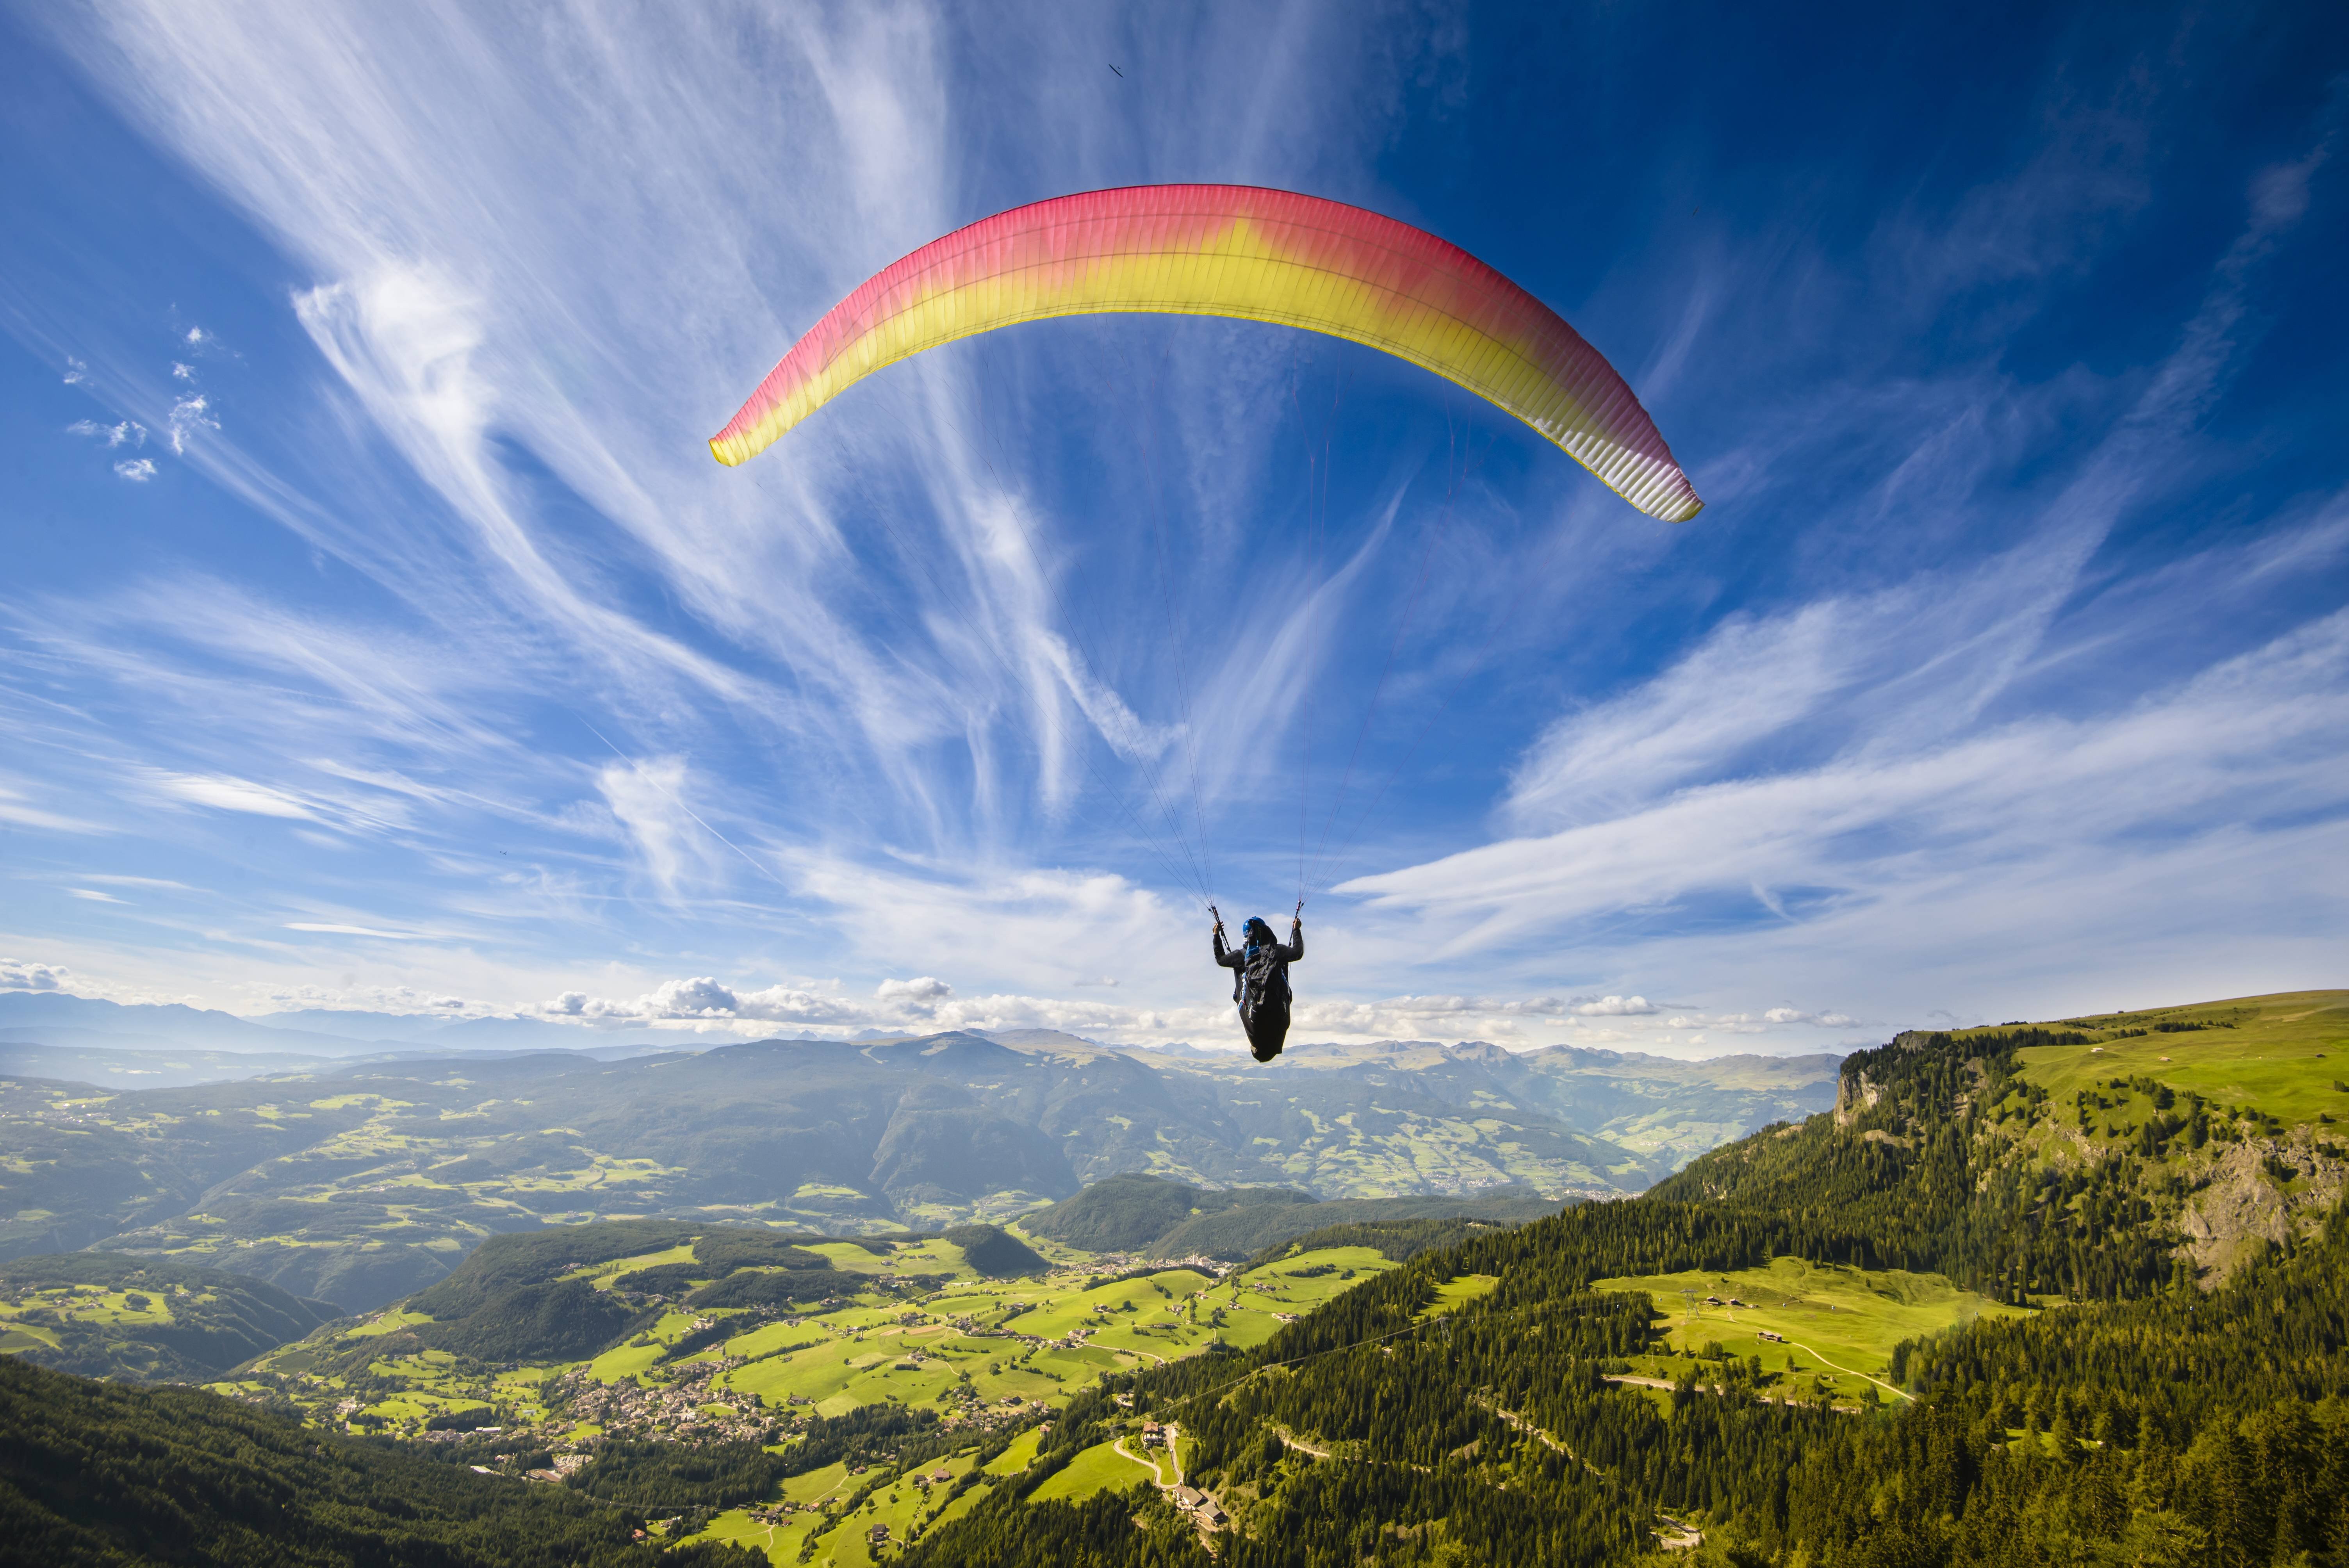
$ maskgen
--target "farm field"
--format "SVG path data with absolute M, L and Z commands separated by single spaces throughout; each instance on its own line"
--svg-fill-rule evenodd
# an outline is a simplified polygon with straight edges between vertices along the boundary
M 854 1476 L 838 1464 L 785 1480 L 780 1500 L 792 1505 L 792 1511 L 777 1514 L 773 1503 L 726 1511 L 689 1540 L 724 1542 L 765 1552 L 772 1563 L 795 1563 L 812 1533 L 824 1535 L 815 1563 L 861 1566 L 874 1562 L 869 1534 L 875 1525 L 887 1525 L 891 1544 L 902 1546 L 912 1535 L 968 1511 L 981 1491 L 950 1498 L 955 1484 L 975 1466 L 976 1452 L 967 1450 L 912 1466 L 902 1476 L 874 1471 Z M 861 1493 L 864 1497 L 846 1511 L 840 1509 Z
M 1653 1298 L 1668 1355 L 1635 1358 L 1632 1375 L 1673 1380 L 1691 1370 L 1687 1352 L 1708 1355 L 1713 1345 L 1742 1361 L 1758 1357 L 1767 1385 L 1821 1375 L 1837 1394 L 1859 1395 L 1864 1379 L 1889 1383 L 1890 1350 L 1901 1341 L 1986 1317 L 2025 1315 L 2025 1309 L 2004 1306 L 1935 1274 L 1867 1270 L 1780 1257 L 1766 1267 L 1721 1273 L 1701 1271 L 1595 1281 L 1592 1291 L 1646 1292 Z
M 958 1384 L 976 1389 L 980 1408 L 997 1400 L 1056 1408 L 1096 1375 L 1193 1354 L 1221 1336 L 1228 1345 L 1260 1345 L 1283 1324 L 1393 1264 L 1370 1247 L 1308 1252 L 1220 1279 L 1187 1267 L 1088 1285 L 1081 1270 L 1025 1281 L 961 1280 L 917 1302 L 917 1311 L 863 1306 L 794 1323 L 768 1325 L 687 1360 L 753 1357 L 723 1377 L 724 1387 L 766 1406 L 812 1400 L 818 1414 L 838 1414 L 880 1398 L 950 1404 Z M 848 1566 L 873 1563 L 869 1532 L 883 1523 L 897 1543 L 968 1511 L 984 1493 L 987 1479 L 950 1500 L 947 1494 L 976 1460 L 976 1447 L 913 1468 L 934 1479 L 928 1487 L 901 1476 L 882 1483 L 843 1476 L 837 1466 L 785 1482 L 782 1495 L 800 1510 L 776 1518 L 769 1506 L 726 1511 L 696 1536 L 763 1549 L 776 1563 L 795 1563 L 812 1533 L 823 1534 L 813 1562 Z M 1037 1491 L 1037 1499 L 1077 1499 L 1174 1472 L 1101 1447 L 1081 1456 Z M 1017 1475 L 1034 1458 L 1037 1434 L 1030 1429 L 984 1468 L 989 1478 Z M 809 1505 L 843 1499 L 869 1486 L 873 1490 L 844 1517 L 804 1511 Z M 952 1261 L 926 1248 L 921 1257 L 900 1264 L 910 1274 L 943 1267 Z M 626 1271 L 599 1265 L 599 1278 Z M 875 1258 L 865 1272 L 888 1272 Z
M 500 1428 L 499 1450 L 562 1449 L 604 1436 L 761 1434 L 771 1440 L 797 1416 L 835 1416 L 881 1402 L 935 1410 L 947 1425 L 969 1427 L 971 1445 L 915 1468 L 944 1483 L 882 1471 L 853 1476 L 837 1464 L 785 1480 L 776 1499 L 716 1514 L 696 1536 L 760 1548 L 776 1563 L 796 1563 L 811 1534 L 823 1534 L 813 1563 L 870 1563 L 869 1531 L 885 1523 L 896 1543 L 975 1505 L 991 1478 L 947 1499 L 988 1432 L 1057 1408 L 1102 1374 L 1177 1360 L 1218 1342 L 1250 1348 L 1355 1284 L 1396 1266 L 1371 1247 L 1307 1252 L 1219 1277 L 1203 1267 L 1154 1268 L 1123 1278 L 1064 1249 L 1047 1275 L 1009 1280 L 982 1276 L 949 1241 L 894 1245 L 876 1240 L 808 1244 L 833 1271 L 869 1279 L 875 1288 L 831 1307 L 779 1318 L 743 1314 L 744 1332 L 719 1338 L 728 1309 L 669 1308 L 625 1342 L 586 1360 L 510 1366 L 495 1370 L 398 1336 L 425 1315 L 394 1311 L 263 1357 L 244 1375 L 212 1385 L 223 1392 L 285 1395 L 329 1424 L 420 1438 L 431 1421 L 478 1420 Z M 693 1259 L 688 1245 L 572 1268 L 561 1276 L 605 1293 L 626 1275 Z M 1104 1449 L 1105 1458 L 1053 1479 L 1054 1496 L 1148 1479 L 1150 1469 Z M 1032 1430 L 985 1467 L 992 1478 L 1019 1473 L 1036 1452 Z M 581 1413 L 581 1392 L 593 1387 L 624 1393 L 624 1411 L 606 1401 Z
M 1102 1490 L 1118 1490 L 1157 1476 L 1154 1467 L 1143 1467 L 1119 1450 L 1116 1442 L 1102 1442 L 1082 1451 L 1031 1494 L 1031 1501 L 1081 1500 Z
M 57 1330 L 42 1321 L 26 1322 L 29 1315 L 74 1323 L 156 1328 L 168 1326 L 175 1322 L 169 1294 L 159 1290 L 145 1294 L 133 1288 L 109 1288 L 98 1285 L 21 1286 L 0 1297 L 0 1349 L 7 1337 L 21 1335 L 53 1346 L 57 1341 Z M 196 1304 L 208 1305 L 215 1298 L 209 1294 L 195 1298 Z

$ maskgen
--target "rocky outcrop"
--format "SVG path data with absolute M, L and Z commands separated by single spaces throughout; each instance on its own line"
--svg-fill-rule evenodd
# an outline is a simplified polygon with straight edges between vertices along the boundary
M 1839 1078 L 1834 1116 L 1837 1128 L 1848 1127 L 1862 1112 L 1880 1103 L 1886 1092 L 1884 1086 L 1877 1083 L 1863 1070 Z
M 2224 1146 L 2208 1168 L 2208 1180 L 2183 1205 L 2175 1223 L 2184 1239 L 2178 1250 L 2194 1264 L 2206 1287 L 2214 1287 L 2264 1249 L 2313 1230 L 2340 1202 L 2349 1184 L 2349 1167 L 2303 1143 L 2253 1138 Z M 2275 1178 L 2287 1170 L 2292 1178 L 2287 1185 Z

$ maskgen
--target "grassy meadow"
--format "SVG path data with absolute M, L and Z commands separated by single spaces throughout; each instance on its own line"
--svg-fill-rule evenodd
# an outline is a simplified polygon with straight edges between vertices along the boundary
M 2349 1081 L 2349 991 L 2331 990 L 2271 995 L 2125 1013 L 2085 1015 L 2040 1026 L 2088 1034 L 2086 1044 L 2031 1047 L 2021 1052 L 2026 1077 L 2056 1099 L 2067 1099 L 2079 1091 L 2103 1089 L 2114 1077 L 2149 1078 L 2220 1107 L 2255 1107 L 2288 1126 L 2320 1127 L 2349 1116 L 2349 1092 L 2336 1086 Z M 1960 1038 L 2000 1033 L 1994 1028 L 1965 1032 Z
M 1698 1271 L 1596 1281 L 1593 1291 L 1647 1292 L 1654 1300 L 1664 1355 L 1634 1358 L 1633 1375 L 1672 1380 L 1689 1370 L 1688 1353 L 1709 1356 L 1713 1346 L 1741 1359 L 1759 1358 L 1765 1377 L 1782 1387 L 1822 1374 L 1839 1392 L 1857 1394 L 1860 1378 L 1888 1381 L 1890 1352 L 1899 1342 L 1990 1316 L 2023 1315 L 2024 1309 L 2008 1307 L 1955 1285 L 1940 1275 L 1813 1264 L 1791 1257 L 1775 1259 L 1768 1267 L 1720 1273 Z M 1780 1335 L 1783 1342 L 1762 1339 L 1764 1332 Z

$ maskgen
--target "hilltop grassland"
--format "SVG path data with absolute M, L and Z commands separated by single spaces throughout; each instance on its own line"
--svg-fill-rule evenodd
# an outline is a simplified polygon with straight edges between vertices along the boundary
M 2075 1212 L 2084 1203 L 2128 1204 L 2137 1225 L 2169 1232 L 2183 1243 L 2174 1264 L 2214 1283 L 2264 1249 L 2312 1233 L 2349 1189 L 2349 992 L 2320 991 L 2272 995 L 2125 1013 L 2081 1016 L 2036 1027 L 2037 1039 L 2012 1047 L 2010 1071 L 1981 1086 L 1989 1139 L 2006 1150 L 2005 1164 L 2038 1181 L 2084 1189 L 2064 1198 Z M 2026 1035 L 2006 1026 L 1951 1036 L 1956 1049 L 1996 1052 Z M 2059 1294 L 2073 1283 L 2053 1278 L 2023 1288 Z
M 2023 1076 L 2059 1099 L 2103 1087 L 2114 1076 L 2148 1078 L 2218 1108 L 2255 1109 L 2264 1119 L 2285 1127 L 2323 1128 L 2349 1114 L 2349 992 L 2315 990 L 2060 1020 L 2048 1027 L 2082 1032 L 2081 1043 L 2028 1047 L 2020 1053 Z M 1996 1035 L 1995 1030 L 1966 1031 L 1954 1037 L 1971 1039 Z

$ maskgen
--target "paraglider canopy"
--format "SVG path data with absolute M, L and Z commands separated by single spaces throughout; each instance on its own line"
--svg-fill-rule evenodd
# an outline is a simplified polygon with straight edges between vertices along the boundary
M 953 232 L 907 255 L 860 285 L 802 336 L 709 446 L 727 465 L 744 462 L 856 381 L 895 362 L 951 340 L 1023 321 L 1081 314 L 1148 313 L 1219 315 L 1288 325 L 1377 347 L 1453 380 L 1540 431 L 1644 513 L 1670 521 L 1687 521 L 1703 506 L 1656 428 L 1619 375 L 1553 310 L 1468 253 L 1419 229 L 1356 207 L 1290 192 L 1229 185 L 1156 185 L 1074 194 L 1011 210 Z

